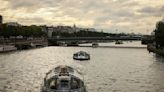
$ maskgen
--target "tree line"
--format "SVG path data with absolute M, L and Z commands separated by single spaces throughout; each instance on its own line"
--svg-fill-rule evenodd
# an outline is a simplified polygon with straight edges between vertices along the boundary
M 156 48 L 160 48 L 164 47 L 164 21 L 159 21 L 156 25 L 156 29 L 154 30 L 155 34 L 155 36 Z
M 42 31 L 42 30 L 40 26 L 33 25 L 29 26 L 12 26 L 5 24 L 2 25 L 2 30 L 0 32 L 0 36 L 2 36 L 6 38 L 9 38 L 11 36 L 22 36 L 26 38 L 27 37 L 47 37 L 47 33 Z M 73 33 L 68 32 L 56 31 L 55 30 L 52 34 L 53 37 L 57 36 L 64 37 L 113 37 L 128 36 L 132 35 L 133 34 L 119 33 L 107 33 L 102 31 L 100 32 L 96 31 L 80 30 L 81 31 L 71 32 Z M 133 35 L 135 35 L 134 33 Z
M 4 25 L 3 23 L 2 28 L 0 32 L 0 36 L 2 36 L 6 38 L 9 38 L 11 36 L 20 36 L 20 35 L 24 37 L 39 37 L 46 36 L 46 33 L 41 30 L 41 27 L 35 25 L 27 26 L 12 26 L 5 24 Z
M 107 36 L 112 37 L 118 36 L 116 37 L 122 36 L 126 36 L 130 34 L 121 33 L 117 34 L 113 33 L 106 33 L 102 31 L 101 32 L 95 31 L 81 30 L 79 31 L 70 33 L 68 32 L 60 32 L 54 31 L 52 34 L 53 37 L 59 36 L 62 37 L 109 37 Z

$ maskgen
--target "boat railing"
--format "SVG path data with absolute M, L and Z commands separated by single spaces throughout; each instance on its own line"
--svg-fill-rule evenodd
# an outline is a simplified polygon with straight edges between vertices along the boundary
M 85 87 L 81 87 L 83 88 L 69 90 L 55 90 L 51 89 L 50 92 L 85 92 Z

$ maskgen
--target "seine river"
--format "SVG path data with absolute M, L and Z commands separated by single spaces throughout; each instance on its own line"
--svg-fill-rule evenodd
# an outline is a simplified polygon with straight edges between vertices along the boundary
M 7 53 L 0 53 L 0 92 L 40 92 L 42 82 L 45 75 L 48 71 L 56 66 L 61 65 L 69 65 L 81 71 L 84 75 L 85 83 L 86 83 L 88 92 L 164 92 L 164 58 L 154 54 L 148 52 L 145 46 L 140 45 L 140 42 L 126 42 L 122 45 L 117 45 L 117 46 L 112 43 L 103 43 L 99 46 L 113 46 L 111 47 L 100 47 L 96 48 L 86 47 L 49 47 L 20 51 L 13 52 Z M 76 52 L 81 50 L 86 51 L 91 55 L 91 60 L 87 61 L 77 61 L 73 60 L 72 55 Z

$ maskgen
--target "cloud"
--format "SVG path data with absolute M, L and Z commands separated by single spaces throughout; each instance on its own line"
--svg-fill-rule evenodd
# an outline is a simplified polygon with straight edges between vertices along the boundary
M 153 7 L 147 6 L 149 7 L 145 7 L 137 11 L 139 12 L 143 14 L 144 15 L 158 16 L 156 17 L 160 16 L 159 17 L 163 15 L 164 10 L 164 6 L 158 7 Z
M 132 32 L 131 29 L 134 32 L 147 33 L 146 29 L 147 30 L 153 30 L 154 28 L 155 23 L 161 19 L 162 19 L 164 10 L 163 0 L 157 0 L 159 1 L 153 0 L 100 0 L 96 0 L 98 1 L 92 0 L 2 0 L 4 1 L 0 1 L 1 5 L 0 8 L 0 12 L 4 17 L 4 21 L 6 22 L 11 21 L 15 21 L 20 22 L 20 23 L 29 25 L 32 24 L 40 24 L 55 25 L 62 24 L 69 25 L 73 25 L 74 23 L 78 26 L 83 27 L 91 27 L 99 29 L 104 29 L 104 31 L 109 32 L 113 32 L 117 29 L 121 32 Z

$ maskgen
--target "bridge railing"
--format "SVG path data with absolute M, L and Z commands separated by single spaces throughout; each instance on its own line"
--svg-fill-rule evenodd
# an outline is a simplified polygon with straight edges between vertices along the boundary
M 54 38 L 50 38 L 47 40 L 50 40 L 54 41 L 52 40 L 56 41 L 69 40 L 78 40 L 76 41 L 81 40 L 141 40 L 141 38 L 139 37 L 57 37 L 59 38 L 55 37 Z

